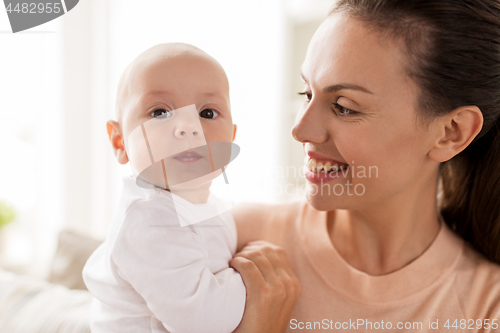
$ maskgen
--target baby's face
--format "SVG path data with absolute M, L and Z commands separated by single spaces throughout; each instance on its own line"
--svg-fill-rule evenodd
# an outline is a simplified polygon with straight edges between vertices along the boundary
M 211 158 L 207 144 L 211 142 L 233 142 L 236 129 L 232 122 L 230 110 L 228 81 L 222 68 L 211 59 L 197 55 L 166 56 L 162 53 L 139 62 L 127 78 L 126 88 L 117 101 L 122 107 L 121 127 L 127 155 L 135 176 L 160 187 L 169 189 L 170 185 L 182 184 L 194 179 L 204 180 L 202 176 L 213 172 Z M 169 180 L 165 185 L 165 178 Z

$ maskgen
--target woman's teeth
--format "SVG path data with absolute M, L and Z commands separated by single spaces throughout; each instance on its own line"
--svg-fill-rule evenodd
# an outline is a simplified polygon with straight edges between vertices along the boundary
M 317 162 L 317 160 L 313 158 L 310 158 L 306 165 L 310 171 L 319 173 L 320 172 L 324 173 L 341 171 L 348 168 L 350 166 L 348 165 L 342 165 L 336 164 L 338 163 L 333 164 L 329 161 L 325 162 L 324 164 L 321 162 Z

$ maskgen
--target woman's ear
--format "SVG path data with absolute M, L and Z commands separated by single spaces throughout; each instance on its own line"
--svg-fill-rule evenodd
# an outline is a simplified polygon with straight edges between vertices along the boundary
M 434 145 L 428 154 L 430 158 L 437 162 L 444 162 L 449 160 L 461 152 L 469 145 L 482 129 L 483 123 L 483 114 L 477 106 L 465 106 L 458 108 L 449 114 L 438 118 L 436 121 L 437 131 L 438 134 Z
M 107 121 L 107 132 L 114 151 L 115 156 L 120 164 L 125 164 L 129 161 L 124 145 L 120 127 L 119 123 L 113 120 Z

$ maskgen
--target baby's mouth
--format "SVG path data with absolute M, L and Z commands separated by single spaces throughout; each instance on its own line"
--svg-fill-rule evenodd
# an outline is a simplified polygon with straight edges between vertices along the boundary
M 183 163 L 192 163 L 197 161 L 203 157 L 195 151 L 185 151 L 183 152 L 178 154 L 172 157 L 175 159 Z
M 348 169 L 349 168 L 349 164 L 340 164 L 335 161 L 331 160 L 322 160 L 318 161 L 317 159 L 306 156 L 306 166 L 311 172 L 318 173 L 331 173 L 331 174 Z

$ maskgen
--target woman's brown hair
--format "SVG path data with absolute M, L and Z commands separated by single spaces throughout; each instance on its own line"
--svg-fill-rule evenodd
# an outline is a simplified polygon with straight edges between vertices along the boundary
M 385 36 L 401 42 L 408 60 L 406 70 L 420 88 L 420 94 L 416 106 L 423 124 L 434 118 L 448 113 L 461 106 L 474 105 L 480 109 L 484 117 L 483 128 L 467 148 L 448 161 L 441 163 L 439 169 L 439 209 L 445 221 L 454 231 L 488 259 L 500 265 L 500 1 L 496 0 L 338 0 L 331 13 L 344 12 Z

